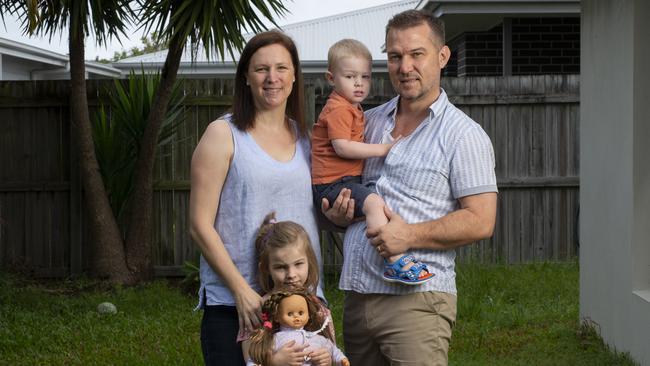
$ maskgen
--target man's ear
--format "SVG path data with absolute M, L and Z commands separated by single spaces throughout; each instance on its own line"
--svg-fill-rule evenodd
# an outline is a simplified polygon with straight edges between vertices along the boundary
M 328 70 L 327 72 L 326 70 L 325 76 L 327 81 L 330 86 L 334 86 L 334 77 L 332 73 Z
M 441 69 L 445 67 L 449 60 L 451 56 L 451 51 L 447 45 L 444 45 L 440 51 L 439 54 L 439 64 Z

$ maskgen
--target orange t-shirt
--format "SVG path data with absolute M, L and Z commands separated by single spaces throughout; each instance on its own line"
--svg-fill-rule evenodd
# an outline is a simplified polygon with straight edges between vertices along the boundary
M 312 151 L 311 155 L 312 169 L 312 184 L 324 184 L 331 183 L 345 176 L 358 176 L 362 175 L 363 159 L 345 159 L 338 156 L 330 141 L 336 139 L 344 139 L 359 142 L 364 142 L 364 129 L 365 119 L 361 107 L 356 108 L 343 97 L 333 91 L 329 97 L 313 128 L 312 135 Z

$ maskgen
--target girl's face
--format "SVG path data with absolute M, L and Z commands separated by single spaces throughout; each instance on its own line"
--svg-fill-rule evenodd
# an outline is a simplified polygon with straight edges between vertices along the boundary
M 309 319 L 308 307 L 304 297 L 297 295 L 291 295 L 291 296 L 284 298 L 281 302 L 278 309 L 279 312 L 277 321 L 281 324 L 296 329 L 303 328 Z
M 279 44 L 271 44 L 257 50 L 252 56 L 246 76 L 248 84 L 251 90 L 256 109 L 261 110 L 266 110 L 273 109 L 286 105 L 287 99 L 291 93 L 295 76 L 295 72 L 290 53 L 285 47 Z
M 307 244 L 298 241 L 279 249 L 277 249 L 269 253 L 269 273 L 272 279 L 274 288 L 292 288 L 303 287 L 308 278 L 309 265 L 304 248 Z

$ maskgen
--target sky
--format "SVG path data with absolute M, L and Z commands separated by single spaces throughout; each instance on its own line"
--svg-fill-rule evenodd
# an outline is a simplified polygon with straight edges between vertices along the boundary
M 284 0 L 284 5 L 291 13 L 277 20 L 278 25 L 283 25 L 295 23 L 332 15 L 380 5 L 397 1 L 396 0 Z M 0 23 L 0 37 L 9 39 L 43 48 L 62 54 L 68 54 L 67 35 L 55 34 L 50 42 L 48 38 L 30 37 L 22 35 L 20 24 L 15 18 L 5 15 L 5 27 Z M 127 33 L 130 37 L 121 37 L 122 44 L 114 40 L 106 47 L 97 47 L 94 40 L 89 38 L 86 42 L 86 60 L 93 60 L 97 57 L 105 59 L 109 59 L 113 57 L 114 52 L 118 52 L 143 45 L 140 40 L 143 33 L 132 26 Z

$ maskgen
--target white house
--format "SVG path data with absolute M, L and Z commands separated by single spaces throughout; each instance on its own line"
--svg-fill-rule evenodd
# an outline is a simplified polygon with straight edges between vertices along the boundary
M 69 61 L 68 56 L 53 52 L 48 50 L 22 43 L 0 37 L 0 80 L 46 80 L 69 79 Z M 122 74 L 121 70 L 105 64 L 88 61 L 86 63 L 86 76 L 89 79 L 102 78 L 120 78 Z
M 369 49 L 373 58 L 373 70 L 378 72 L 386 71 L 386 57 L 383 52 L 384 38 L 384 28 L 387 22 L 393 15 L 406 10 L 415 8 L 420 0 L 408 0 L 396 2 L 293 24 L 286 25 L 280 28 L 293 39 L 298 49 L 303 73 L 308 74 L 321 74 L 326 71 L 327 61 L 327 53 L 330 46 L 337 41 L 344 38 L 354 38 L 364 43 Z M 179 76 L 206 77 L 217 74 L 234 74 L 236 65 L 228 54 L 223 61 L 218 55 L 206 56 L 202 48 L 198 50 L 193 60 L 191 52 L 187 47 L 178 72 Z M 133 69 L 138 70 L 142 67 L 149 71 L 156 71 L 162 68 L 167 52 L 163 50 L 158 52 L 124 59 L 112 64 L 116 68 L 121 70 L 126 74 Z M 234 60 L 239 59 L 239 53 L 235 51 Z M 254 34 L 246 34 L 244 38 L 249 39 Z
M 580 315 L 596 324 L 604 341 L 619 351 L 629 352 L 634 359 L 644 365 L 650 365 L 650 165 L 647 160 L 650 155 L 650 41 L 650 2 L 639 0 L 612 1 L 604 0 L 582 1 L 582 62 L 580 108 L 581 149 L 580 154 L 580 196 L 581 210 L 580 233 L 581 240 L 580 259 Z
M 283 26 L 282 30 L 292 37 L 297 44 L 303 72 L 307 74 L 322 74 L 326 67 L 327 52 L 330 45 L 343 38 L 351 37 L 359 40 L 368 46 L 373 56 L 373 71 L 378 72 L 386 71 L 386 58 L 383 52 L 384 42 L 384 26 L 393 15 L 408 9 L 425 9 L 440 17 L 445 23 L 448 43 L 452 49 L 452 58 L 444 74 L 450 76 L 471 76 L 564 73 L 579 73 L 579 23 L 580 5 L 578 0 L 535 1 L 531 0 L 445 0 L 439 1 L 417 0 L 404 0 L 368 8 Z M 0 65 L 3 80 L 69 79 L 67 57 L 47 50 L 0 38 Z M 124 77 L 132 70 L 160 71 L 168 51 L 163 51 L 127 58 L 108 65 L 87 61 L 87 78 L 109 78 Z M 207 57 L 201 47 L 194 55 L 188 47 L 181 61 L 178 75 L 190 77 L 208 77 L 221 74 L 234 74 L 236 64 L 228 54 L 223 61 L 217 54 Z M 533 27 L 522 34 L 520 22 L 526 19 L 546 19 L 548 30 L 536 31 Z M 564 40 L 542 43 L 538 42 L 526 43 L 517 37 L 556 37 L 560 31 Z M 556 52 L 561 49 L 562 55 L 571 53 L 573 57 L 552 57 L 544 54 Z M 561 18 L 573 19 L 572 24 L 562 24 Z M 236 51 L 233 59 L 238 60 L 239 55 Z M 250 38 L 253 34 L 247 34 L 244 38 Z M 483 45 L 475 40 L 483 40 Z
M 445 22 L 447 41 L 452 50 L 452 58 L 444 74 L 450 76 L 471 76 L 564 73 L 579 73 L 579 23 L 580 7 L 579 0 L 557 0 L 551 1 L 517 0 L 496 1 L 492 0 L 445 0 L 441 1 L 410 0 L 401 1 L 283 26 L 282 30 L 294 39 L 298 48 L 304 74 L 322 74 L 326 67 L 327 52 L 330 45 L 343 38 L 355 38 L 367 45 L 373 56 L 373 71 L 378 72 L 386 71 L 386 58 L 383 52 L 384 44 L 385 25 L 393 15 L 408 9 L 424 9 L 432 12 Z M 217 74 L 234 74 L 235 64 L 229 55 L 223 60 L 217 55 L 206 56 L 200 48 L 193 58 L 190 50 L 186 50 L 179 71 L 180 76 L 205 77 Z M 162 67 L 167 51 L 158 52 L 129 58 L 118 61 L 113 66 L 126 72 L 133 69 L 158 70 Z M 538 37 L 538 42 L 524 41 Z M 558 52 L 564 57 L 555 57 Z M 240 58 L 237 52 L 233 59 Z M 554 41 L 544 41 L 549 37 Z M 475 40 L 483 40 L 482 45 Z M 249 33 L 245 38 L 253 36 Z

